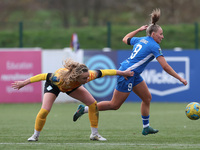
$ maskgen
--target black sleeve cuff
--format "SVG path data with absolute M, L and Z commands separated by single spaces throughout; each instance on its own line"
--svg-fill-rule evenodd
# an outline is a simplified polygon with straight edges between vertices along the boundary
M 96 70 L 97 74 L 98 72 L 97 78 L 100 78 L 102 76 L 102 72 L 100 70 Z
M 128 38 L 127 40 L 127 44 L 130 45 L 132 44 L 130 44 L 131 38 Z
M 52 73 L 48 73 L 47 76 L 46 81 L 48 82 L 52 81 L 50 80 L 53 74 Z

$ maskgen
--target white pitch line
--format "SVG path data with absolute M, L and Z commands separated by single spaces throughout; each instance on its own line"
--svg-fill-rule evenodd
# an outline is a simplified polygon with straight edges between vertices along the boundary
M 142 144 L 130 143 L 105 143 L 107 142 L 101 143 L 46 143 L 32 142 L 28 142 L 26 143 L 0 143 L 0 145 L 47 145 L 45 144 L 52 145 L 75 145 L 73 144 L 78 145 L 109 145 L 114 146 L 112 145 L 117 146 L 184 146 L 184 147 L 186 146 L 193 147 L 191 146 L 200 147 L 200 144 L 148 144 L 150 143 L 146 144 Z

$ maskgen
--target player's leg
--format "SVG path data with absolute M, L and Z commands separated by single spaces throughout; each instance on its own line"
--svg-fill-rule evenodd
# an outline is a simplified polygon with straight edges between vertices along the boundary
M 133 92 L 140 97 L 142 101 L 141 106 L 141 114 L 144 116 L 148 116 L 150 111 L 150 103 L 152 98 L 151 93 L 150 93 L 146 84 L 145 81 L 142 81 L 142 82 L 133 87 Z
M 114 90 L 113 96 L 111 100 L 112 101 L 102 101 L 97 103 L 97 108 L 98 106 L 99 111 L 111 110 L 115 110 L 119 109 L 121 105 L 122 105 L 129 95 L 130 93 L 121 92 L 117 90 Z M 75 121 L 83 115 L 84 113 L 88 113 L 88 107 L 81 104 L 78 107 L 78 108 L 73 117 L 73 121 Z
M 59 95 L 60 91 L 57 86 L 52 85 L 50 82 L 45 82 L 44 93 L 43 99 L 42 101 L 42 105 L 40 110 L 37 115 L 35 122 L 35 126 L 34 133 L 29 139 L 28 137 L 28 141 L 37 141 L 41 131 L 45 124 L 47 116 L 50 111 L 53 104 L 57 96 Z
M 56 95 L 52 93 L 45 93 L 43 97 L 42 107 L 41 108 L 37 115 L 35 122 L 35 126 L 34 133 L 29 139 L 28 137 L 28 141 L 37 141 L 39 137 L 40 133 L 42 130 L 45 124 L 47 116 L 50 111 L 53 104 L 56 98 Z
M 118 110 L 127 98 L 128 97 L 130 93 L 121 92 L 115 89 L 113 95 L 112 99 L 110 100 L 112 101 L 102 101 L 97 104 L 99 111 L 112 110 Z
M 120 108 L 120 107 L 124 102 L 129 95 L 131 90 L 132 90 L 132 85 L 130 88 L 129 84 L 133 85 L 132 84 L 132 78 L 129 79 L 129 81 L 125 80 L 126 79 L 122 76 L 120 76 L 118 77 L 118 81 L 119 81 L 115 90 L 114 91 L 113 96 L 111 100 L 112 101 L 104 101 L 97 103 L 99 111 L 112 110 L 116 110 Z M 78 108 L 74 115 L 73 120 L 74 121 L 75 121 L 85 113 L 87 113 L 88 109 L 88 107 L 81 104 Z M 119 92 L 122 91 L 124 92 Z
M 106 139 L 101 136 L 98 132 L 98 124 L 99 114 L 97 106 L 97 102 L 96 101 L 90 93 L 82 86 L 80 86 L 80 87 L 76 89 L 76 90 L 69 94 L 72 97 L 76 99 L 81 101 L 82 102 L 86 105 L 87 105 L 89 109 L 88 109 L 90 124 L 91 128 L 91 132 L 92 132 L 90 136 L 90 139 L 93 140 L 106 141 Z
M 149 126 L 149 117 L 150 107 L 151 97 L 152 99 L 151 93 L 150 93 L 146 84 L 145 81 L 143 81 L 141 82 L 135 86 L 133 88 L 133 92 L 140 97 L 142 101 L 141 104 L 141 112 L 143 123 L 143 129 L 142 134 L 144 135 L 153 134 L 158 132 L 158 130 L 154 129 L 153 128 Z

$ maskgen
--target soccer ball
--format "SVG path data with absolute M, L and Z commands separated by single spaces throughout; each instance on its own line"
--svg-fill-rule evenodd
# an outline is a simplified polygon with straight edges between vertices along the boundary
M 200 104 L 196 102 L 193 102 L 189 103 L 186 107 L 186 111 L 185 112 L 187 117 L 192 120 L 196 120 L 199 119 L 200 115 Z

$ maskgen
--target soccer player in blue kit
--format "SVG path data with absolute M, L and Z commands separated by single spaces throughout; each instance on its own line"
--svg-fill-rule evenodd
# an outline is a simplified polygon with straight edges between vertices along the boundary
M 129 45 L 133 45 L 133 49 L 131 54 L 129 58 L 122 62 L 119 70 L 126 70 L 130 69 L 135 72 L 133 77 L 128 77 L 128 81 L 122 76 L 118 76 L 116 89 L 115 90 L 111 101 L 102 101 L 97 104 L 99 111 L 111 110 L 115 110 L 119 109 L 121 105 L 122 105 L 129 95 L 131 91 L 132 91 L 141 98 L 142 102 L 141 103 L 141 114 L 143 122 L 143 128 L 142 133 L 143 135 L 154 134 L 159 131 L 150 127 L 149 122 L 150 104 L 152 97 L 145 82 L 140 74 L 142 73 L 147 64 L 155 58 L 156 58 L 164 70 L 170 75 L 176 78 L 185 85 L 187 85 L 187 81 L 178 75 L 166 61 L 163 55 L 159 44 L 164 37 L 162 28 L 156 23 L 160 17 L 160 9 L 154 9 L 151 14 L 151 24 L 142 26 L 139 28 L 129 33 L 123 38 L 123 42 Z M 81 104 L 78 108 L 74 115 L 73 121 L 75 121 L 83 114 L 88 112 L 87 107 Z M 136 33 L 146 30 L 147 36 L 143 37 L 135 37 Z

